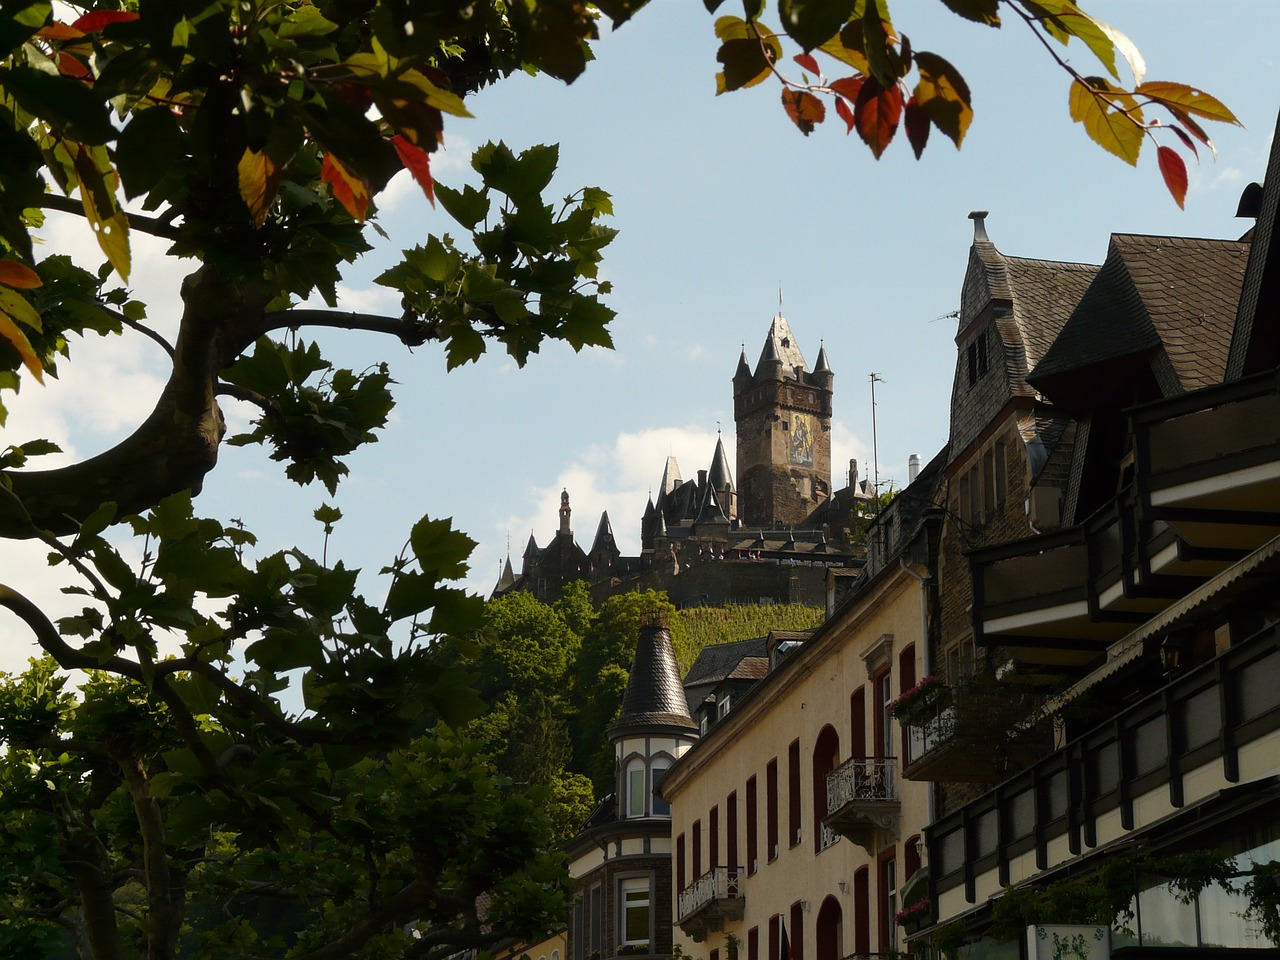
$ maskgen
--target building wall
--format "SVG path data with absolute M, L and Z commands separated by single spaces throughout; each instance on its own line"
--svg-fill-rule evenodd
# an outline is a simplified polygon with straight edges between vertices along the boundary
M 837 763 L 849 758 L 852 732 L 851 698 L 860 687 L 864 692 L 863 724 L 869 755 L 874 728 L 874 703 L 864 653 L 887 636 L 893 696 L 901 692 L 899 657 L 905 648 L 914 645 L 912 673 L 919 677 L 923 662 L 921 589 L 912 576 L 899 570 L 887 575 L 879 590 L 843 613 L 839 622 L 800 649 L 737 710 L 717 726 L 666 781 L 673 804 L 673 837 L 684 837 L 685 886 L 693 882 L 695 820 L 700 824 L 702 872 L 707 872 L 712 861 L 709 845 L 711 810 L 716 807 L 719 837 L 718 864 L 728 864 L 727 802 L 736 793 L 740 874 L 746 909 L 743 920 L 726 924 L 723 934 L 711 934 L 704 943 L 694 943 L 677 928 L 676 941 L 693 957 L 707 958 L 714 948 L 727 957 L 725 935 L 734 935 L 746 946 L 751 929 L 758 930 L 759 960 L 767 960 L 770 916 L 784 915 L 793 952 L 798 935 L 792 928 L 792 906 L 800 901 L 804 960 L 814 960 L 817 941 L 817 915 L 826 897 L 836 898 L 844 921 L 837 958 L 855 952 L 855 872 L 865 866 L 869 871 L 870 929 L 864 932 L 872 949 L 887 949 L 875 920 L 881 891 L 878 857 L 896 857 L 898 891 L 904 886 L 904 841 L 919 834 L 928 818 L 928 786 L 899 779 L 900 813 L 898 837 L 877 848 L 875 857 L 845 838 L 818 852 L 815 848 L 813 756 L 819 735 L 829 724 L 839 736 Z M 771 860 L 768 849 L 767 768 L 772 759 L 778 764 L 778 852 Z M 757 783 L 758 870 L 748 873 L 746 798 L 750 777 Z M 789 750 L 799 740 L 800 841 L 789 835 L 790 801 Z M 895 746 L 902 742 L 897 723 L 889 725 Z M 749 960 L 743 946 L 739 960 Z

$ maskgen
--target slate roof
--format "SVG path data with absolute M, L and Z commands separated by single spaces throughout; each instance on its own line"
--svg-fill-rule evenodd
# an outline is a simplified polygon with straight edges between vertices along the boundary
M 691 718 L 667 628 L 656 626 L 647 626 L 641 628 L 626 688 L 623 696 L 618 719 L 610 729 L 609 734 L 613 739 L 633 728 L 674 727 L 698 732 L 698 726 Z
M 713 487 L 720 488 L 726 485 L 732 485 L 731 475 L 729 465 L 722 440 L 718 437 L 711 465 L 707 477 L 708 481 Z
M 825 346 L 820 343 L 820 349 L 815 362 L 814 372 L 831 372 L 828 359 L 825 350 Z
M 695 520 L 696 525 L 715 523 L 728 524 L 729 521 L 722 508 L 714 486 L 708 483 L 702 505 Z
M 730 677 L 739 664 L 746 659 L 763 659 L 767 670 L 767 638 L 762 637 L 724 643 L 712 644 L 703 647 L 685 678 L 685 686 L 692 686 L 696 684 L 714 683 Z
M 1057 336 L 1098 271 L 1098 267 L 1092 264 L 1066 263 L 1025 258 L 1005 257 L 1008 283 L 1012 293 L 1013 309 L 1012 322 L 1022 345 L 1021 355 L 1016 358 L 1014 367 L 1009 371 L 1019 391 L 1028 392 L 1023 382 L 1028 370 L 1036 366 Z M 1007 345 L 1012 341 L 1005 328 L 1006 320 L 997 324 Z
M 1250 244 L 1238 241 L 1115 234 L 1111 238 L 1107 259 L 1055 341 L 1026 379 L 1052 398 L 1063 377 L 1118 359 L 1151 356 L 1157 381 L 1166 397 L 1223 381 L 1231 334 Z
M 508 554 L 497 582 L 492 593 L 493 597 L 499 595 L 510 588 L 515 585 L 516 579 L 511 562 L 509 554 Z
M 1280 242 L 1276 241 L 1277 218 L 1280 213 L 1280 114 L 1278 118 L 1260 199 L 1260 207 L 1252 236 L 1249 263 L 1241 293 L 1229 365 L 1229 378 L 1234 379 L 1269 368 L 1280 360 L 1280 344 L 1277 331 L 1280 326 Z
M 603 511 L 601 516 L 591 550 L 593 554 L 601 550 L 617 551 L 616 543 L 607 511 Z
M 768 360 L 776 359 L 782 362 L 783 378 L 796 380 L 797 372 L 808 373 L 809 369 L 786 319 L 779 313 L 773 320 L 758 362 L 755 375 L 760 376 L 762 363 Z

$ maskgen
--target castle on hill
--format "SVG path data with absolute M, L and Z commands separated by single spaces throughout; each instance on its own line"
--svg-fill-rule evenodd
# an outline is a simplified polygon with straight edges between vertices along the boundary
M 542 547 L 531 532 L 517 575 L 508 556 L 492 595 L 524 590 L 542 599 L 553 599 L 567 582 L 586 580 L 597 599 L 632 590 L 664 589 L 677 605 L 772 601 L 824 604 L 828 590 L 828 569 L 861 566 L 863 551 L 850 540 L 851 521 L 875 498 L 871 483 L 858 480 L 856 460 L 850 462 L 849 486 L 831 491 L 831 419 L 834 377 L 824 346 L 820 346 L 813 369 L 809 367 L 785 317 L 779 312 L 774 318 L 753 371 L 743 348 L 733 379 L 737 486 L 722 440 L 718 438 L 708 466 L 685 480 L 675 457 L 666 458 L 656 499 L 651 495 L 640 520 L 640 555 L 622 556 L 607 511 L 601 515 L 589 551 L 579 547 L 572 530 L 569 492 L 562 492 L 557 533 Z

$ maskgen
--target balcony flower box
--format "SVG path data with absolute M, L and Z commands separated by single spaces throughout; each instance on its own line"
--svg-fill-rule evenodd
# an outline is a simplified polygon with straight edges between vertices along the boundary
M 902 724 L 920 724 L 934 716 L 943 699 L 948 695 L 949 687 L 943 679 L 935 675 L 926 675 L 916 685 L 905 691 L 897 698 L 889 703 L 887 708 L 890 714 Z
M 932 921 L 932 906 L 930 898 L 924 897 L 898 911 L 894 916 L 895 924 L 904 927 L 909 934 L 921 929 Z

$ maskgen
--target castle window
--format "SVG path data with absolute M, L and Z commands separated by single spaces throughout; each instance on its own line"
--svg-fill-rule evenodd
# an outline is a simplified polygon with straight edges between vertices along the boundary
M 776 859 L 779 851 L 778 844 L 778 781 L 777 758 L 770 760 L 766 768 L 766 827 L 767 857 L 769 861 Z
M 747 865 L 748 875 L 754 874 L 758 868 L 758 813 L 757 778 L 753 776 L 748 779 L 746 786 L 746 823 Z

